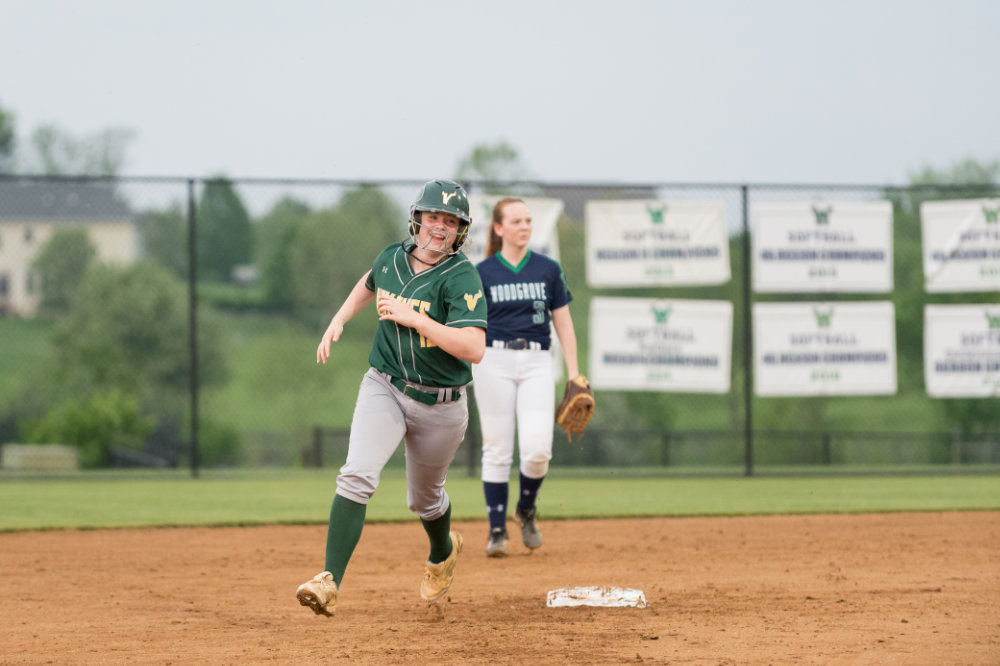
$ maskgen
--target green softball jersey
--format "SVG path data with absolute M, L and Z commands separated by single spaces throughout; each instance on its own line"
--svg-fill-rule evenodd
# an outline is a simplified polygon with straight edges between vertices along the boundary
M 446 257 L 434 266 L 416 273 L 410 264 L 407 247 L 398 242 L 388 247 L 379 254 L 365 283 L 367 288 L 376 293 L 376 297 L 387 294 L 440 323 L 457 328 L 474 326 L 485 329 L 487 325 L 487 308 L 478 271 L 462 253 Z M 387 320 L 379 322 L 369 358 L 371 366 L 392 376 L 435 387 L 464 386 L 472 381 L 471 364 L 449 354 L 411 328 Z

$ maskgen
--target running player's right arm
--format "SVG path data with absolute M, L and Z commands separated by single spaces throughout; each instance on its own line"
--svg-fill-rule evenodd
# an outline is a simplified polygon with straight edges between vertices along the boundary
M 361 277 L 331 321 L 323 335 L 317 350 L 317 363 L 325 364 L 330 355 L 330 347 L 332 342 L 338 341 L 347 322 L 374 300 L 375 293 L 367 288 L 366 283 L 370 271 Z

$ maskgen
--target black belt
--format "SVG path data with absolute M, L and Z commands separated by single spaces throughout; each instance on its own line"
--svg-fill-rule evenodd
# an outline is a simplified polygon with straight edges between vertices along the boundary
M 442 402 L 450 402 L 459 400 L 462 394 L 460 388 L 442 388 L 435 391 L 424 391 L 413 386 L 402 379 L 397 377 L 387 376 L 388 381 L 406 396 L 425 404 L 432 405 Z
M 547 350 L 548 347 L 539 342 L 529 340 L 525 338 L 518 338 L 510 340 L 494 340 L 490 342 L 489 347 L 514 350 Z

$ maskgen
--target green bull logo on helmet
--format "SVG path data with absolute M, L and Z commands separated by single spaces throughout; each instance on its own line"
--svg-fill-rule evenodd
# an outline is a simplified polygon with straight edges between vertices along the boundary
M 983 206 L 982 209 L 986 223 L 993 224 L 998 223 L 998 218 L 1000 218 L 1000 205 L 992 209 Z

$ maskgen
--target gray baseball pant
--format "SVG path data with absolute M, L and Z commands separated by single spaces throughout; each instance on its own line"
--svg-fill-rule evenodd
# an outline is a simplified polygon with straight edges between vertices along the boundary
M 405 441 L 405 459 L 408 490 L 407 501 L 410 510 L 426 521 L 442 517 L 451 502 L 444 487 L 448 469 L 464 437 L 468 424 L 467 394 L 464 390 L 459 400 L 428 405 L 410 398 L 389 383 L 387 376 L 371 367 L 362 379 L 352 421 L 347 458 L 337 479 L 337 494 L 358 503 L 366 505 L 378 486 L 381 472 L 401 440 Z

